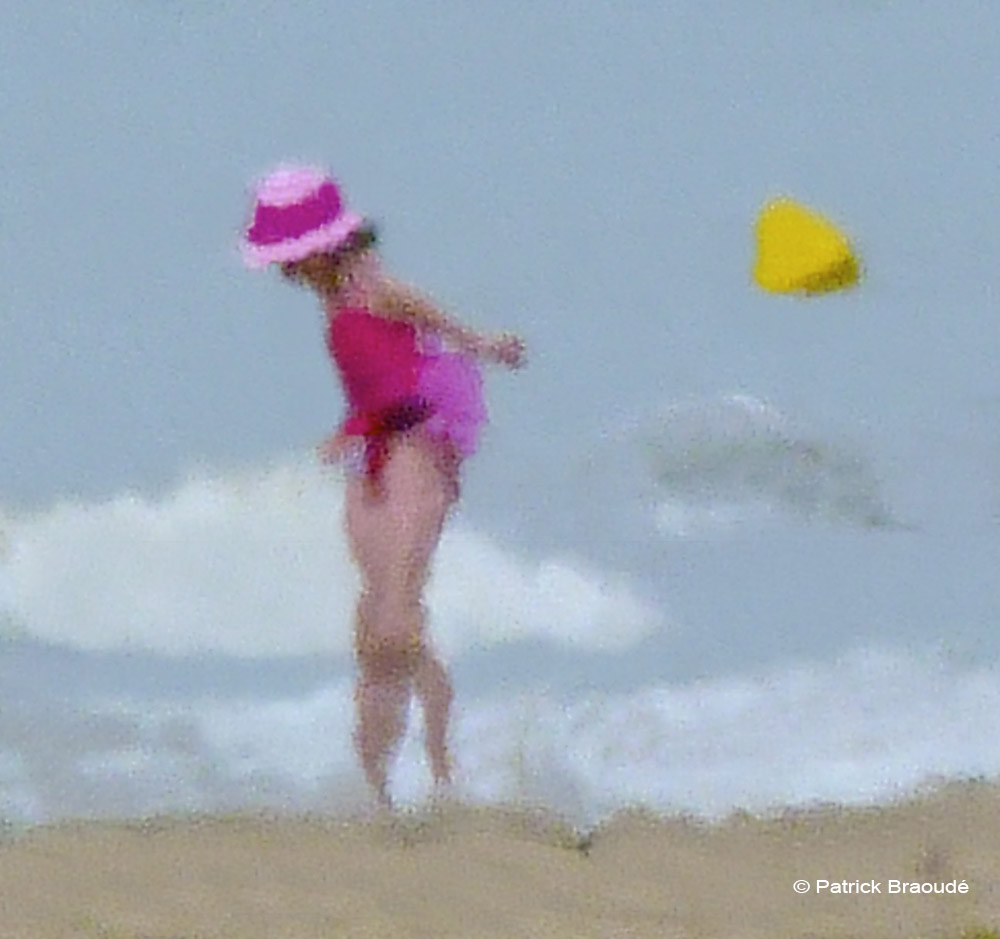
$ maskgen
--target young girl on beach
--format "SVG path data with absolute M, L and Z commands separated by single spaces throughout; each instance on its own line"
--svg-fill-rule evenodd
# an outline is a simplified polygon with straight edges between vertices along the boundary
M 348 467 L 345 512 L 350 550 L 361 572 L 362 588 L 355 619 L 355 650 L 359 671 L 355 744 L 367 779 L 381 805 L 390 806 L 387 784 L 388 760 L 403 733 L 411 697 L 416 694 L 424 708 L 427 752 L 436 787 L 445 787 L 452 777 L 446 738 L 452 694 L 447 673 L 428 642 L 422 594 L 446 515 L 458 496 L 461 462 L 473 453 L 486 416 L 477 359 L 517 368 L 524 362 L 524 345 L 515 335 L 488 337 L 457 324 L 423 296 L 383 274 L 375 249 L 376 229 L 344 205 L 338 186 L 325 172 L 313 168 L 281 166 L 257 184 L 252 221 L 243 238 L 244 261 L 255 269 L 278 263 L 285 278 L 313 289 L 325 309 L 327 348 L 338 370 L 348 402 L 348 415 L 338 432 L 322 445 L 322 457 L 331 462 L 343 459 Z

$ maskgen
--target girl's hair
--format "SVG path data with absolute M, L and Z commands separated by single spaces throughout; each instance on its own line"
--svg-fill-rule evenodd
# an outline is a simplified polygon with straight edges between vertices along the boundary
M 349 258 L 374 246 L 378 243 L 378 235 L 376 226 L 371 222 L 366 220 L 356 231 L 352 232 L 342 244 L 329 253 L 332 259 L 338 263 Z

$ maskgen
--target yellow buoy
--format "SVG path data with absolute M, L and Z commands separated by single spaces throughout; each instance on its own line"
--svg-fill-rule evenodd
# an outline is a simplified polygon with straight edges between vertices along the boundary
M 859 279 L 859 264 L 848 240 L 829 220 L 787 197 L 769 202 L 760 213 L 756 226 L 757 252 L 753 275 L 757 284 L 765 290 L 782 293 L 801 292 L 809 294 L 822 293 L 854 285 Z

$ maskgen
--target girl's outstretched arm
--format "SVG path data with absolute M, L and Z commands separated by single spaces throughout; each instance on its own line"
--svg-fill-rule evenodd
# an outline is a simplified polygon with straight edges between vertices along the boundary
M 524 343 L 519 337 L 506 333 L 491 337 L 467 328 L 445 314 L 430 300 L 409 286 L 383 276 L 376 291 L 375 304 L 377 312 L 389 318 L 409 321 L 419 328 L 435 332 L 463 351 L 482 359 L 517 368 L 524 364 L 525 354 Z

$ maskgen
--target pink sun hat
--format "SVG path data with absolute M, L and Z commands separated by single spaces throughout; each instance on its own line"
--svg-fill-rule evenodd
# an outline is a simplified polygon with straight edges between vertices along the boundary
M 312 254 L 337 248 L 362 226 L 363 218 L 346 207 L 337 184 L 326 172 L 318 168 L 282 164 L 256 183 L 253 220 L 243 236 L 242 253 L 244 262 L 249 268 L 262 269 L 270 264 L 300 260 Z

